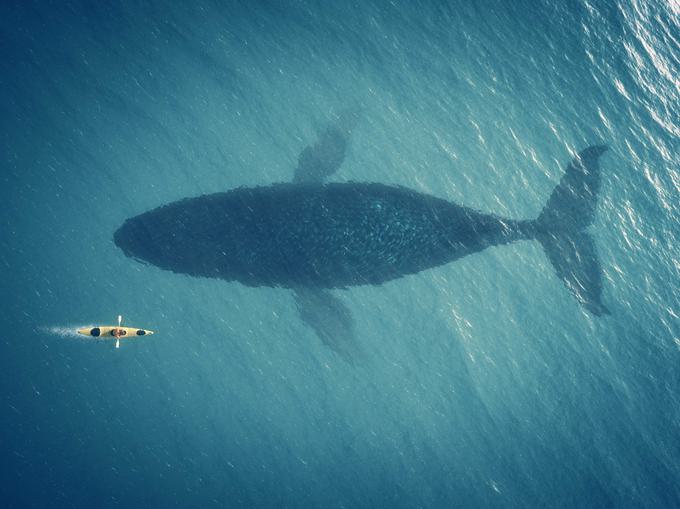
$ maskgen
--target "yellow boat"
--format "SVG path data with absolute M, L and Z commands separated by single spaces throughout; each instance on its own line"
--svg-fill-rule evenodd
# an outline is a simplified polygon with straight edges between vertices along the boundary
M 78 333 L 87 336 L 105 339 L 116 339 L 116 348 L 119 348 L 121 338 L 125 338 L 129 339 L 154 334 L 154 331 L 145 329 L 130 327 L 122 327 L 122 316 L 118 316 L 118 326 L 98 326 L 81 328 L 77 330 Z

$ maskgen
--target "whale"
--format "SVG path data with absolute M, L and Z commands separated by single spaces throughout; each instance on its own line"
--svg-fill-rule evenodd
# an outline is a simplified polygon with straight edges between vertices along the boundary
M 240 282 L 249 286 L 343 288 L 360 285 L 376 285 L 446 263 L 488 247 L 533 237 L 535 226 L 533 222 L 508 220 L 483 213 L 405 188 L 375 183 L 350 182 L 323 184 L 282 184 L 233 190 L 174 202 L 128 220 L 115 234 L 114 241 L 126 254 L 173 272 Z
M 237 282 L 250 287 L 280 287 L 293 289 L 302 319 L 330 346 L 341 351 L 340 345 L 355 341 L 350 311 L 331 291 L 365 285 L 381 285 L 415 273 L 441 266 L 492 247 L 520 241 L 539 241 L 558 277 L 586 311 L 595 316 L 610 314 L 602 300 L 603 274 L 594 239 L 587 229 L 594 222 L 601 183 L 600 158 L 608 149 L 606 145 L 591 145 L 573 156 L 537 219 L 511 219 L 480 211 L 405 187 L 373 182 L 326 182 L 342 165 L 353 121 L 344 120 L 322 132 L 317 143 L 302 151 L 292 181 L 261 186 L 236 188 L 227 191 L 180 199 L 127 219 L 113 234 L 114 243 L 127 257 L 179 274 Z
M 375 183 L 351 182 L 341 183 L 303 182 L 279 183 L 266 186 L 236 188 L 228 191 L 188 198 L 164 205 L 126 220 L 114 235 L 114 242 L 125 255 L 175 273 L 240 282 L 248 286 L 333 289 L 364 285 L 377 285 L 448 263 L 491 247 L 523 240 L 535 240 L 541 243 L 559 278 L 589 312 L 598 316 L 609 312 L 602 302 L 602 272 L 593 240 L 586 228 L 593 222 L 600 183 L 599 158 L 608 147 L 598 144 L 581 151 L 570 163 L 539 217 L 532 220 L 513 220 L 485 213 L 404 187 Z

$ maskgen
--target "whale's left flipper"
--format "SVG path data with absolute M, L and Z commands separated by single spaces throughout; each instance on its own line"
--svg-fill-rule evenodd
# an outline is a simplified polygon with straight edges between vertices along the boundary
M 610 312 L 601 301 L 602 287 L 602 270 L 593 238 L 585 230 L 594 220 L 600 183 L 599 157 L 608 149 L 605 145 L 587 147 L 571 162 L 560 182 L 553 192 L 535 224 L 535 235 L 543 247 L 558 276 L 586 309 L 597 317 Z
M 300 318 L 314 330 L 323 343 L 351 362 L 359 351 L 355 335 L 355 328 L 351 313 L 340 298 L 321 288 L 300 287 L 293 290 Z M 339 169 L 345 157 L 351 133 L 358 119 L 357 110 L 348 109 L 340 113 L 335 120 L 321 132 L 315 144 L 307 147 L 300 153 L 293 180 L 297 183 L 321 182 Z
M 353 362 L 360 351 L 355 335 L 355 327 L 351 312 L 343 302 L 329 291 L 318 288 L 305 288 L 301 287 L 294 290 L 294 295 L 300 318 L 314 330 L 323 343 L 348 361 Z

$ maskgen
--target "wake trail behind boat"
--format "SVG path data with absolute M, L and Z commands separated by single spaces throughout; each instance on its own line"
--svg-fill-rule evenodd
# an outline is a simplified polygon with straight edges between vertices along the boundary
M 38 327 L 38 331 L 45 333 L 58 336 L 64 338 L 72 338 L 83 339 L 85 338 L 76 331 L 80 328 L 93 327 L 93 325 L 84 324 L 86 325 L 54 326 L 42 326 Z

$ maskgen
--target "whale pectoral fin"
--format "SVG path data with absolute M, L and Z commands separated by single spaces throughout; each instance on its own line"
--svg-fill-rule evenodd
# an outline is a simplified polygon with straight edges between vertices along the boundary
M 294 297 L 301 320 L 312 328 L 323 343 L 348 361 L 353 363 L 359 352 L 358 343 L 355 336 L 354 322 L 350 311 L 340 299 L 328 291 L 318 288 L 299 287 L 294 289 Z M 359 118 L 358 109 L 346 109 L 336 116 L 336 120 L 321 132 L 315 144 L 306 147 L 299 156 L 293 179 L 294 183 L 320 183 L 339 170 L 345 158 L 351 134 Z
M 315 144 L 307 147 L 300 153 L 292 182 L 302 183 L 321 182 L 326 178 L 337 172 L 345 158 L 350 136 L 358 118 L 356 110 L 346 110 L 339 114 L 336 121 L 323 130 Z
M 609 311 L 601 301 L 602 289 L 602 271 L 594 241 L 586 231 L 573 231 L 568 233 L 561 233 L 557 235 L 543 235 L 538 238 L 558 276 L 586 310 L 597 316 L 608 315 Z
M 349 310 L 339 298 L 328 291 L 318 288 L 308 288 L 300 287 L 294 289 L 294 297 L 301 320 L 312 328 L 324 344 L 350 362 L 354 361 L 359 352 L 358 344 L 355 335 L 354 321 Z M 321 132 L 316 143 L 303 149 L 299 156 L 293 179 L 294 183 L 320 183 L 339 170 L 345 158 L 351 133 L 359 117 L 357 109 L 347 109 L 340 113 L 334 122 Z
M 340 299 L 327 290 L 315 288 L 300 288 L 294 289 L 294 295 L 299 314 L 302 321 L 312 328 L 323 343 L 347 360 L 353 362 L 359 354 L 358 343 L 356 339 L 354 322 L 350 311 Z

